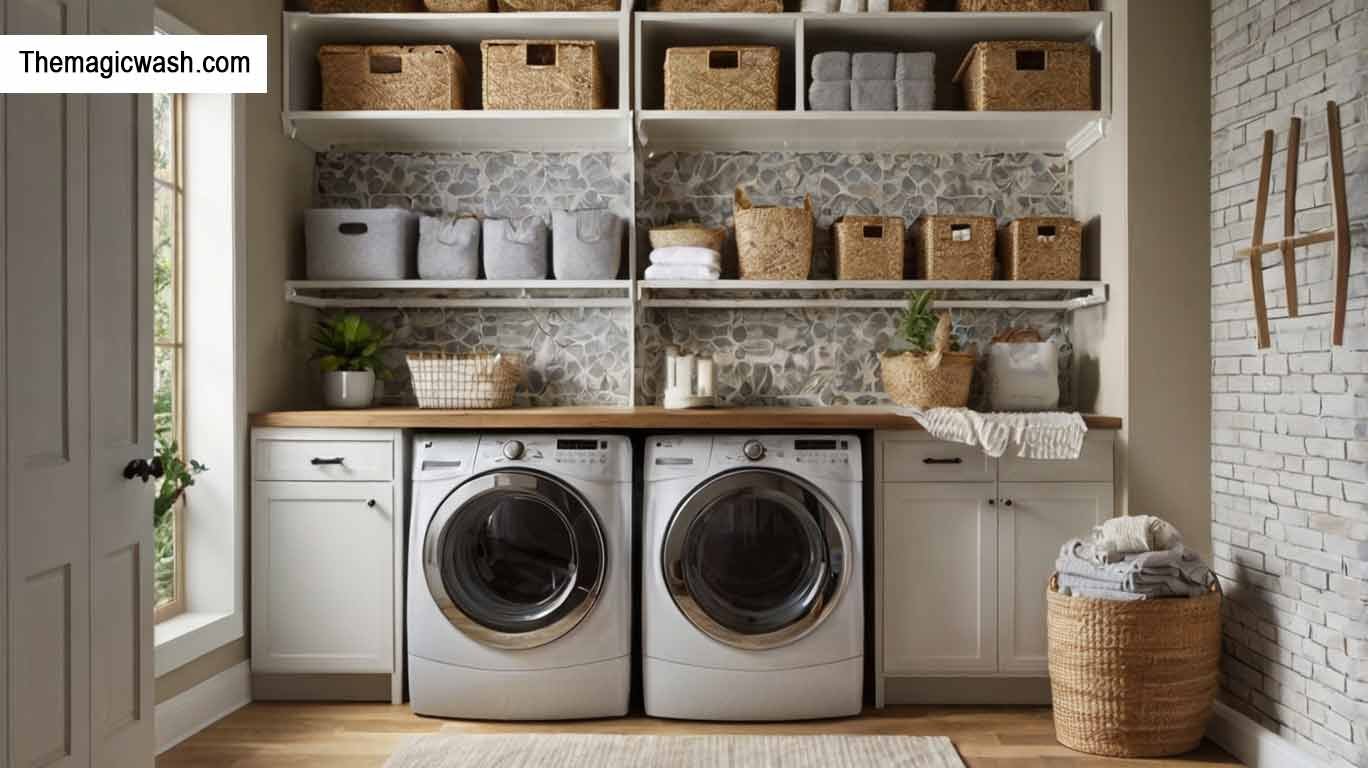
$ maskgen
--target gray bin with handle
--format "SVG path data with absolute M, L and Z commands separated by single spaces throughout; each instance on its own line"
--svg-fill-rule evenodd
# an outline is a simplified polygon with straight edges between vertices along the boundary
M 526 280 L 545 279 L 548 271 L 548 228 L 540 218 L 529 217 L 517 221 L 505 219 L 486 219 L 483 224 L 484 254 L 484 269 L 486 278 L 492 280 Z
M 306 213 L 306 273 L 309 280 L 403 280 L 413 276 L 418 232 L 418 216 L 410 211 L 398 209 L 313 209 Z
M 481 222 L 472 216 L 446 216 L 436 217 L 424 216 L 420 221 L 420 229 L 418 251 L 418 276 L 425 280 L 473 280 L 479 277 L 480 256 Z
M 559 280 L 611 280 L 617 277 L 620 270 L 623 222 L 617 215 L 605 209 L 574 211 L 555 210 L 552 215 L 553 248 L 552 253 L 554 277 Z

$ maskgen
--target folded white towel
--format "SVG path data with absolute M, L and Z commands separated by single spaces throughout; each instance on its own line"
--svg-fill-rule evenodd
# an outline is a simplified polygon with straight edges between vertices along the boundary
M 663 265 L 657 264 L 646 267 L 645 280 L 656 280 L 691 281 L 698 280 L 718 280 L 720 276 L 720 270 L 711 266 L 695 265 Z
M 1126 555 L 1174 548 L 1182 543 L 1182 537 L 1176 527 L 1159 517 L 1142 515 L 1138 516 L 1126 516 L 1109 519 L 1095 529 L 1093 535 L 1094 555 L 1098 563 L 1116 562 Z
M 721 257 L 717 251 L 708 248 L 684 246 L 674 246 L 654 249 L 650 254 L 650 262 L 654 265 L 675 265 L 708 266 L 720 269 Z

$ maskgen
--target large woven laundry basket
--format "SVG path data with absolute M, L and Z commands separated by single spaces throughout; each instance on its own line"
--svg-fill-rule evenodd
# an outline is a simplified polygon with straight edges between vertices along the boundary
M 524 359 L 518 355 L 488 353 L 458 354 L 413 352 L 406 356 L 414 392 L 420 408 L 480 409 L 506 408 L 511 406 L 517 385 L 522 381 L 524 370 Z
M 1061 744 L 1081 752 L 1112 757 L 1163 757 L 1191 751 L 1202 742 L 1218 687 L 1218 670 L 1221 652 L 1221 595 L 1216 587 L 1203 597 L 1155 599 L 1127 602 L 1063 595 L 1058 590 L 1057 577 L 1052 579 L 1047 592 L 1048 652 L 1056 736 Z

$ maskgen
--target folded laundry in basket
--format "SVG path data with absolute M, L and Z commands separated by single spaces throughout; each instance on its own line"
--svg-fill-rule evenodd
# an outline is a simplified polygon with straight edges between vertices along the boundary
M 661 265 L 657 264 L 646 267 L 644 279 L 653 280 L 695 281 L 702 280 L 716 280 L 720 278 L 720 270 L 708 266 L 690 265 Z
M 935 110 L 935 94 L 934 81 L 929 80 L 896 80 L 896 108 L 900 111 L 920 111 Z
M 702 266 L 720 269 L 721 263 L 721 255 L 716 251 L 708 248 L 689 246 L 672 246 L 654 249 L 649 256 L 651 264 L 656 265 Z
M 829 51 L 815 54 L 811 66 L 811 76 L 813 81 L 822 82 L 849 81 L 851 77 L 851 53 L 843 51 Z
M 902 80 L 934 80 L 935 52 L 904 52 L 897 54 L 896 60 L 895 79 Z
M 1110 519 L 1094 529 L 1091 539 L 1095 561 L 1100 563 L 1115 562 L 1127 554 L 1169 549 L 1182 542 L 1181 534 L 1173 525 L 1156 516 L 1143 515 L 1139 516 L 1124 516 Z
M 851 64 L 851 79 L 858 81 L 881 80 L 895 80 L 896 60 L 896 54 L 889 52 L 859 52 L 852 55 Z
M 858 111 L 891 111 L 896 109 L 896 81 L 891 80 L 869 80 L 865 81 L 853 80 L 851 84 L 851 109 Z
M 809 87 L 809 108 L 813 111 L 849 111 L 851 107 L 851 80 L 834 82 L 812 82 Z
M 1095 561 L 1092 542 L 1073 538 L 1062 547 L 1056 565 L 1061 587 L 1074 587 L 1111 590 L 1141 595 L 1147 598 L 1166 597 L 1196 597 L 1208 591 L 1214 582 L 1215 577 L 1199 555 L 1178 544 L 1171 548 L 1127 555 L 1117 562 L 1100 564 Z

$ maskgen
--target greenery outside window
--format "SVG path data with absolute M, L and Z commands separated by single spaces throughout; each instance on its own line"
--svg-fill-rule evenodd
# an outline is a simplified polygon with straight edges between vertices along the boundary
M 159 440 L 173 440 L 184 448 L 184 296 L 184 219 L 185 197 L 184 158 L 184 96 L 156 93 L 153 97 L 154 159 L 154 270 L 154 413 L 155 431 Z M 185 611 L 184 515 L 180 511 L 185 502 L 182 498 L 175 509 L 157 525 L 154 537 L 155 621 L 160 622 Z

